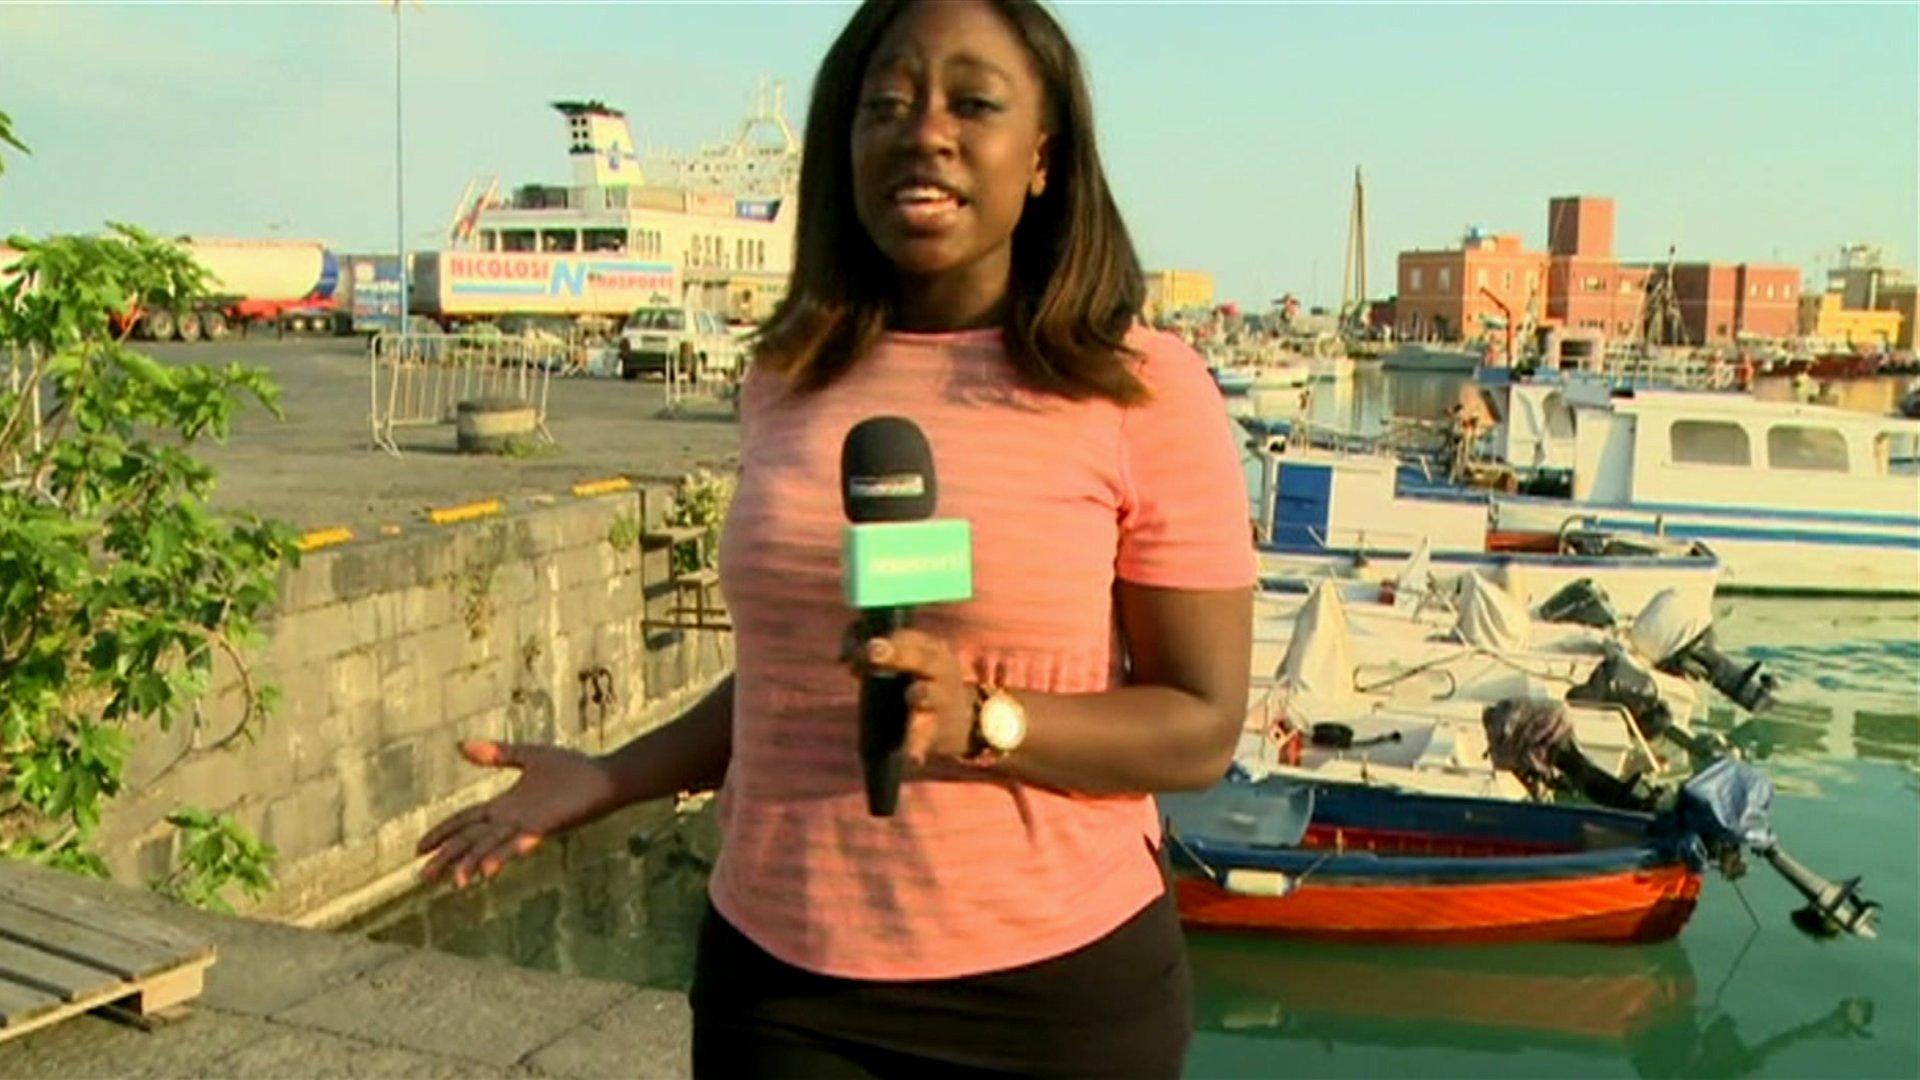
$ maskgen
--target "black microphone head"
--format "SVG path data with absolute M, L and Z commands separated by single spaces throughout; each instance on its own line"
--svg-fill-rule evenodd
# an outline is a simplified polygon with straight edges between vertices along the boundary
M 842 505 L 847 519 L 855 523 L 923 520 L 933 516 L 937 503 L 937 489 L 931 449 L 923 433 L 913 421 L 896 415 L 864 419 L 849 431 L 843 443 L 841 462 Z

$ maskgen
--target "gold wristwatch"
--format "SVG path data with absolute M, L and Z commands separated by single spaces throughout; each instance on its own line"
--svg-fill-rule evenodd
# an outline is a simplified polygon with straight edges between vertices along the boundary
M 977 684 L 967 762 L 982 766 L 994 765 L 1013 753 L 1025 740 L 1028 728 L 1026 711 L 1023 705 L 1007 690 Z

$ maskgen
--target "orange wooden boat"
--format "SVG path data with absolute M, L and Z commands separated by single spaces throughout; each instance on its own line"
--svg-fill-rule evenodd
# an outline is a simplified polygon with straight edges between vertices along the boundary
M 1650 942 L 1672 938 L 1686 924 L 1702 887 L 1699 873 L 1682 855 L 1688 835 L 1671 817 L 1607 809 L 1429 796 L 1347 785 L 1318 786 L 1271 776 L 1263 780 L 1229 779 L 1206 794 L 1163 797 L 1182 919 L 1194 928 L 1259 932 L 1330 940 L 1465 944 L 1508 942 Z

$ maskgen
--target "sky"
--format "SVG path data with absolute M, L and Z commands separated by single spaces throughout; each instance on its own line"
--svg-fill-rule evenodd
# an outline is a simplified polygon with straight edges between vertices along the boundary
M 1366 172 L 1371 292 L 1390 294 L 1397 251 L 1452 246 L 1469 224 L 1514 233 L 1544 249 L 1549 196 L 1592 193 L 1616 199 L 1616 253 L 1658 259 L 1672 243 L 1682 259 L 1786 262 L 1816 276 L 1846 242 L 1880 243 L 1893 261 L 1912 268 L 1920 242 L 1920 4 L 1237 4 L 1055 3 L 1090 72 L 1105 166 L 1146 265 L 1209 270 L 1221 297 L 1260 307 L 1287 290 L 1322 304 L 1337 304 L 1354 167 Z M 316 238 L 344 251 L 393 250 L 395 230 L 395 18 L 383 3 L 120 6 L 0 2 L 0 106 L 33 152 L 0 174 L 0 234 L 84 231 L 125 220 L 165 233 Z M 503 186 L 567 178 L 557 98 L 600 98 L 627 111 L 639 142 L 684 149 L 732 135 L 762 73 L 786 82 L 789 120 L 800 128 L 815 66 L 852 8 L 846 3 L 467 4 L 430 0 L 402 7 L 405 213 L 410 246 L 437 247 L 462 189 L 475 176 L 499 176 Z

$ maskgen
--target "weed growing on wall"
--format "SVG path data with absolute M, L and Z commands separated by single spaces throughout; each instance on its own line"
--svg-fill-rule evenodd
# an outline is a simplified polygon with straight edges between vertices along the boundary
M 667 525 L 698 526 L 705 529 L 705 542 L 699 545 L 689 544 L 677 546 L 673 554 L 675 573 L 682 573 L 714 565 L 720 532 L 734 492 L 734 477 L 698 469 L 681 478 L 676 486 L 674 500 L 664 516 Z
M 254 681 L 247 661 L 256 623 L 274 599 L 282 562 L 295 556 L 291 529 L 249 515 L 223 516 L 207 509 L 213 473 L 192 454 L 199 442 L 224 438 L 237 411 L 249 400 L 276 411 L 276 389 L 259 368 L 162 365 L 130 348 L 114 328 L 131 305 L 174 307 L 202 291 L 204 272 L 179 248 L 133 228 L 115 225 L 105 237 L 8 238 L 0 264 L 0 854 L 99 875 L 106 869 L 92 842 L 106 801 L 120 791 L 132 740 L 150 725 L 200 724 L 195 704 L 208 688 L 216 656 L 224 656 L 237 674 L 243 709 L 235 729 L 207 734 L 215 747 L 247 735 L 272 702 L 272 691 Z M 155 886 L 197 903 L 214 904 L 230 882 L 250 891 L 266 888 L 272 853 L 229 820 L 188 809 L 169 816 L 182 833 L 179 863 Z M 5 115 L 0 114 L 0 144 L 16 146 Z

